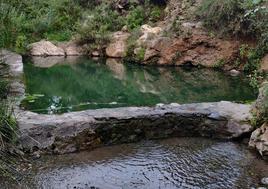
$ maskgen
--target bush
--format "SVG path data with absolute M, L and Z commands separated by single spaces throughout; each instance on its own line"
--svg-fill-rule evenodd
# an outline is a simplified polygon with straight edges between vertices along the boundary
M 14 142 L 15 142 L 17 134 L 17 124 L 15 119 L 13 115 L 13 110 L 11 105 L 7 102 L 6 98 L 8 93 L 9 87 L 8 81 L 2 78 L 1 74 L 0 77 L 0 177 L 4 177 L 8 179 L 15 179 L 14 174 L 13 176 L 14 170 L 15 170 L 14 165 L 16 161 L 13 157 L 11 157 L 9 152 L 8 151 L 9 146 Z M 1 66 L 0 70 L 6 67 L 2 66 Z M 2 65 L 1 61 L 0 64 Z
M 204 20 L 204 25 L 211 29 L 215 29 L 224 33 L 229 33 L 233 35 L 241 35 L 258 39 L 260 39 L 262 35 L 268 32 L 268 8 L 262 5 L 262 0 L 204 0 L 197 12 L 198 17 Z
M 9 0 L 11 1 L 0 0 L 0 48 L 11 48 L 16 50 L 22 53 L 27 44 L 44 38 L 48 38 L 51 40 L 65 40 L 70 39 L 71 33 L 75 31 L 75 24 L 79 19 L 81 15 L 81 7 L 76 4 L 73 0 L 49 0 L 45 1 L 41 0 Z
M 95 44 L 95 46 L 90 48 L 99 48 L 107 43 L 108 43 L 110 33 L 116 31 L 120 30 L 124 25 L 124 21 L 122 17 L 117 12 L 112 10 L 109 5 L 110 4 L 102 4 L 101 6 L 97 6 L 95 9 L 85 12 L 82 18 L 82 22 L 78 25 L 77 30 L 78 34 L 80 34 L 80 38 L 83 43 L 94 44 Z
M 13 111 L 10 104 L 5 101 L 1 101 L 0 104 L 0 147 L 3 147 L 5 143 L 10 143 L 14 142 L 14 141 L 16 134 L 17 125 L 13 115 Z
M 8 82 L 6 80 L 2 79 L 0 79 L 0 99 L 6 98 L 6 97 L 8 93 L 9 87 L 8 86 Z
M 132 7 L 132 8 L 127 16 L 127 23 L 126 23 L 128 27 L 128 28 L 132 30 L 137 28 L 141 26 L 144 23 L 145 19 L 145 12 L 142 6 L 138 6 L 136 7 Z

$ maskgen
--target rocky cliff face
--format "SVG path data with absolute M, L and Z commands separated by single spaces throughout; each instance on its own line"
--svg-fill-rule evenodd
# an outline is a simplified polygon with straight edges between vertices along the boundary
M 136 41 L 134 50 L 132 53 L 134 57 L 138 55 L 138 63 L 145 64 L 168 65 L 174 65 L 178 66 L 191 64 L 195 66 L 199 65 L 207 67 L 223 67 L 228 70 L 232 69 L 236 66 L 231 66 L 238 54 L 239 46 L 239 41 L 227 40 L 221 39 L 211 35 L 202 27 L 202 23 L 194 20 L 193 14 L 200 3 L 200 0 L 190 1 L 181 1 L 169 0 L 165 10 L 166 16 L 164 20 L 157 23 L 155 27 L 151 27 L 150 25 L 143 25 L 140 29 L 140 34 Z M 122 38 L 118 39 L 112 37 L 112 42 L 106 50 L 107 56 L 112 57 L 116 54 L 121 55 L 119 57 L 125 57 L 125 53 L 116 53 L 122 46 L 126 47 L 128 42 L 124 35 Z M 113 41 L 119 41 L 116 43 Z

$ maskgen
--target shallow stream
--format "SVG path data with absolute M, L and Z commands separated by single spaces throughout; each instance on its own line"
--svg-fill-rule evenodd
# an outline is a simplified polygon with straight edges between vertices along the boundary
M 31 180 L 24 183 L 30 183 L 30 188 L 59 189 L 93 189 L 97 188 L 102 189 L 154 189 L 158 188 L 163 189 L 187 188 L 214 189 L 224 189 L 247 188 L 259 186 L 261 178 L 268 175 L 268 163 L 259 159 L 257 155 L 248 151 L 245 145 L 229 142 L 222 142 L 201 138 L 175 138 L 171 139 L 156 141 L 145 141 L 135 144 L 125 144 L 116 146 L 99 148 L 90 152 L 85 152 L 60 156 L 47 156 L 35 161 L 32 172 L 29 176 Z

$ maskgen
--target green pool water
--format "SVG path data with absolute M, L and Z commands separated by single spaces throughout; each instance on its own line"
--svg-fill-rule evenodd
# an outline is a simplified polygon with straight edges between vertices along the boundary
M 21 106 L 25 109 L 40 113 L 53 114 L 90 109 L 109 108 L 131 106 L 153 106 L 159 103 L 183 103 L 208 102 L 225 100 L 242 102 L 254 100 L 256 96 L 253 90 L 249 85 L 248 79 L 243 75 L 236 77 L 232 77 L 226 73 L 210 69 L 206 69 L 171 67 L 149 67 L 132 64 L 121 63 L 117 60 L 112 59 L 102 60 L 95 60 L 84 57 L 74 57 L 70 59 L 56 58 L 51 58 L 34 60 L 35 65 L 29 57 L 24 60 L 24 67 L 26 90 L 27 96 Z

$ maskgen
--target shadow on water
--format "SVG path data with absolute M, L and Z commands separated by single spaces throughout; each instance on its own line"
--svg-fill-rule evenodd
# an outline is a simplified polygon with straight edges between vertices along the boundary
M 24 71 L 25 75 L 26 91 L 30 97 L 37 94 L 38 99 L 32 100 L 24 100 L 22 104 L 25 109 L 40 113 L 61 113 L 88 109 L 109 108 L 129 106 L 153 106 L 159 103 L 181 103 L 208 102 L 225 100 L 232 101 L 248 101 L 256 99 L 254 92 L 248 84 L 248 79 L 243 75 L 236 77 L 231 77 L 225 73 L 209 69 L 191 69 L 159 67 L 149 67 L 130 64 L 123 64 L 114 59 L 100 60 L 95 60 L 82 57 L 72 57 L 65 59 L 59 57 L 47 58 L 35 57 L 34 60 L 25 59 Z

